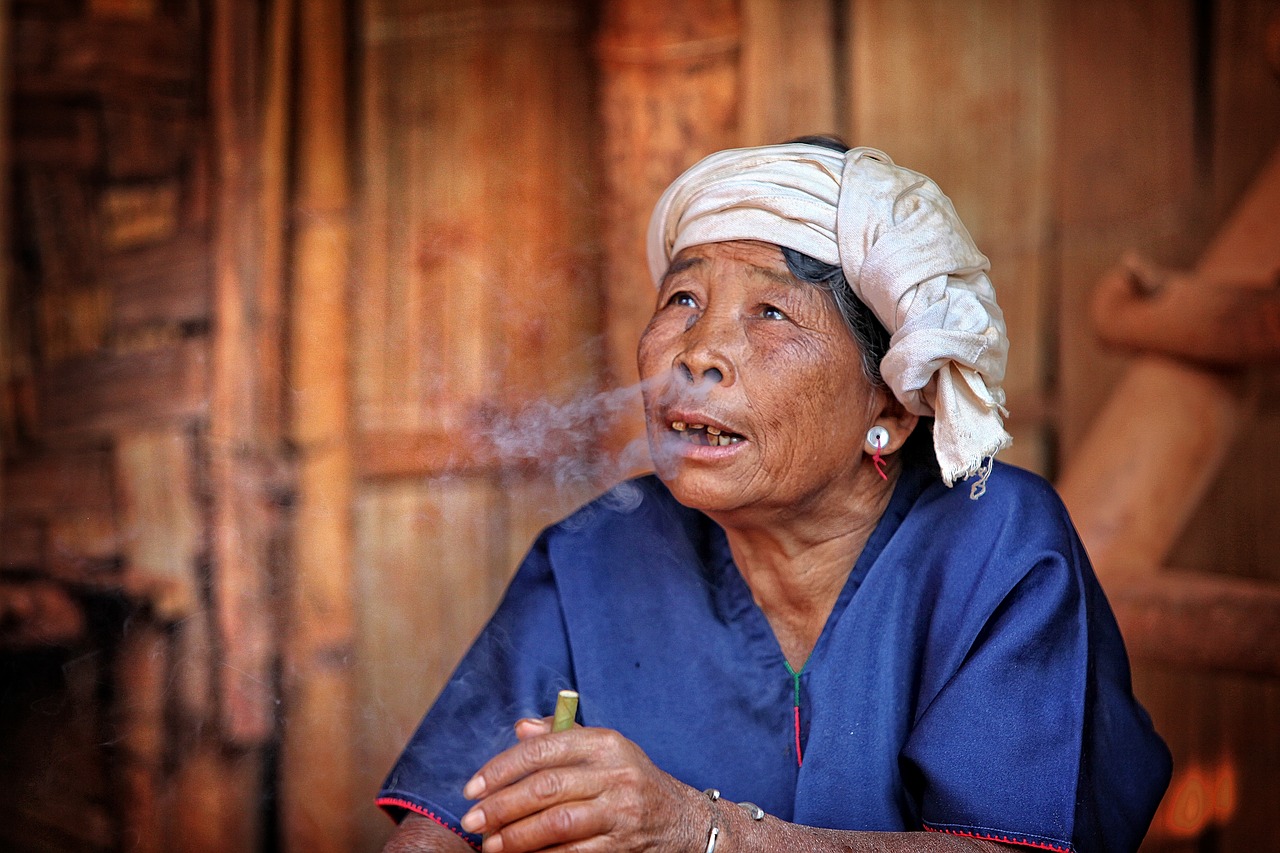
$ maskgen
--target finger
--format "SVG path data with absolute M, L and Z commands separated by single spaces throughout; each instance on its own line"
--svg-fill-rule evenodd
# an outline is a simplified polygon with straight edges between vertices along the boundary
M 552 716 L 539 719 L 535 718 L 524 718 L 516 722 L 515 729 L 517 739 L 522 741 L 539 735 L 551 733 L 553 722 Z
M 464 786 L 463 794 L 466 798 L 475 800 L 492 793 L 538 770 L 580 761 L 587 748 L 582 744 L 584 729 L 576 729 L 567 732 L 529 738 L 521 741 L 489 760 Z
M 594 799 L 560 804 L 504 827 L 500 832 L 489 835 L 481 848 L 486 853 L 529 853 L 605 835 L 612 826 L 612 819 Z
M 608 775 L 590 767 L 558 767 L 536 772 L 480 800 L 461 819 L 462 827 L 472 833 L 501 831 L 505 826 L 563 803 L 596 798 L 608 788 Z

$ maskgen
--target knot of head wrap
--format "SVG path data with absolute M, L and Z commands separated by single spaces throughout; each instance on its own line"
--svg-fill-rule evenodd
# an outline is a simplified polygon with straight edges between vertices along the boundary
M 648 233 L 648 262 L 654 282 L 659 284 L 673 258 L 687 246 L 734 240 L 757 240 L 785 246 L 842 269 L 855 294 L 872 310 L 892 336 L 880 373 L 896 397 L 911 413 L 934 417 L 934 445 L 943 478 L 948 486 L 977 473 L 992 456 L 1012 442 L 1003 425 L 1005 396 L 1002 389 L 1008 346 L 1005 323 L 987 273 L 990 263 L 975 245 L 951 203 L 934 182 L 922 174 L 896 166 L 884 152 L 858 147 L 845 153 L 805 143 L 787 144 L 717 152 L 694 165 L 668 188 L 655 207 Z

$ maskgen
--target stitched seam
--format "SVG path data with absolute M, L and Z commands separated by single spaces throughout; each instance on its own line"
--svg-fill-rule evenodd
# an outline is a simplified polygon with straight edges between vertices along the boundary
M 380 806 L 394 806 L 407 809 L 428 818 L 452 832 L 474 849 L 479 850 L 479 847 L 456 828 L 440 817 L 433 813 L 428 809 L 406 800 L 393 797 L 381 797 L 376 800 L 376 804 Z
M 1073 853 L 1073 848 L 1069 845 L 1065 846 L 1043 841 L 1037 841 L 1022 837 L 984 832 L 935 827 L 922 823 L 923 828 L 927 831 L 966 837 L 997 841 L 1066 853 Z

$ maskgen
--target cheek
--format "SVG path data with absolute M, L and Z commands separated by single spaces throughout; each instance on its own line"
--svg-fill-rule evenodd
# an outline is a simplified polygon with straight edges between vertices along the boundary
M 644 330 L 638 343 L 637 352 L 637 365 L 641 379 L 647 379 L 662 371 L 664 364 L 671 360 L 664 355 L 670 350 L 670 334 L 666 327 L 670 325 L 655 317 Z
M 784 341 L 763 349 L 753 374 L 760 379 L 755 396 L 760 402 L 758 412 L 772 423 L 770 433 L 786 436 L 785 448 L 787 455 L 802 459 L 820 455 L 829 448 L 845 454 L 848 446 L 861 446 L 860 435 L 872 404 L 870 385 L 863 375 L 857 353 L 850 354 L 819 341 L 803 340 Z

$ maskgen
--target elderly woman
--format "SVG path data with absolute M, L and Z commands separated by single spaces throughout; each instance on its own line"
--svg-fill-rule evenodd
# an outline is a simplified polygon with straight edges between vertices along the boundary
M 1002 423 L 1006 330 L 980 254 L 937 185 L 876 151 L 811 138 L 782 145 L 720 152 L 695 165 L 666 191 L 652 217 L 648 252 L 658 300 L 639 347 L 648 437 L 657 474 L 623 484 L 539 537 L 497 611 L 392 769 L 378 802 L 403 823 L 387 849 L 441 851 L 668 851 L 672 853 L 997 849 L 1009 844 L 1061 851 L 1120 851 L 1136 849 L 1169 778 L 1169 756 L 1131 692 L 1127 660 L 1116 625 L 1064 508 L 1043 479 L 991 460 L 1010 441 Z M 581 691 L 581 726 L 555 732 L 545 715 L 561 687 Z

